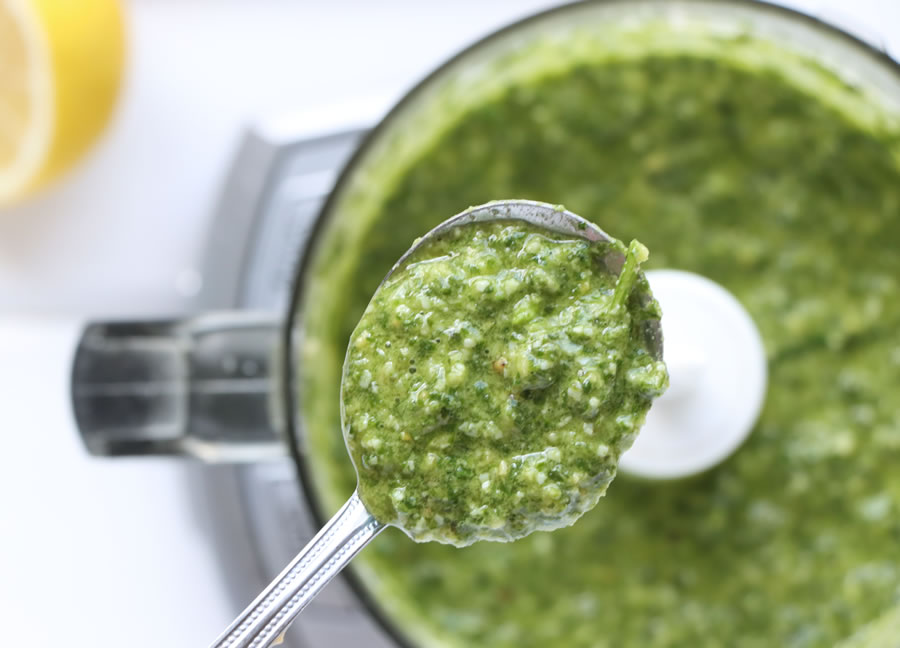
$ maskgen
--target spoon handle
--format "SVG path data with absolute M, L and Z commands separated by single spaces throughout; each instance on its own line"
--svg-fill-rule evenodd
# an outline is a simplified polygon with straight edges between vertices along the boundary
M 209 648 L 266 648 L 276 642 L 295 618 L 309 603 L 343 568 L 350 560 L 385 527 L 368 512 L 355 491 L 346 503 L 259 596 L 240 614 L 226 631 L 212 644 Z

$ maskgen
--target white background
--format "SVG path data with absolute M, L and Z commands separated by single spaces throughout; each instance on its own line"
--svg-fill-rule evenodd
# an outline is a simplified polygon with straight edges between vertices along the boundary
M 429 2 L 278 1 L 134 0 L 128 3 L 130 51 L 124 93 L 113 124 L 89 158 L 55 187 L 24 205 L 0 213 L 0 567 L 0 614 L 3 645 L 119 647 L 206 646 L 235 613 L 225 595 L 221 574 L 203 532 L 203 513 L 188 505 L 184 493 L 189 473 L 203 468 L 168 460 L 92 460 L 85 455 L 76 437 L 66 395 L 71 350 L 79 320 L 88 316 L 162 315 L 190 308 L 193 291 L 189 278 L 201 255 L 211 209 L 243 125 L 267 116 L 301 113 L 366 97 L 396 98 L 431 68 L 464 45 L 511 20 L 554 3 L 531 0 Z M 821 12 L 866 36 L 879 35 L 895 53 L 900 53 L 900 3 L 893 0 L 797 1 L 789 5 Z

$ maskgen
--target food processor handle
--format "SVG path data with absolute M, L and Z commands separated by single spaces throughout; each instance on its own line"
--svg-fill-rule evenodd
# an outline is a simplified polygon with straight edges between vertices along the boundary
M 369 513 L 355 491 L 346 503 L 292 561 L 234 621 L 209 648 L 266 648 L 279 642 L 288 627 L 296 617 L 349 562 L 354 556 L 386 527 Z
M 84 329 L 76 350 L 71 383 L 74 415 L 88 451 L 96 455 L 187 455 L 211 462 L 257 461 L 287 453 L 280 432 L 276 365 L 283 319 L 268 313 L 226 312 L 205 314 L 181 320 L 91 323 Z

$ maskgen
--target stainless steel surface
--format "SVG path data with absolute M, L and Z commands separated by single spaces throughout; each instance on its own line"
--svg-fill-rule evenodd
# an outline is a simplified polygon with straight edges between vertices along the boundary
M 276 361 L 281 318 L 250 312 L 210 313 L 183 320 L 95 323 L 87 327 L 76 350 L 72 379 L 72 399 L 75 418 L 88 450 L 96 455 L 190 455 L 209 462 L 230 461 L 258 461 L 285 455 L 286 448 L 274 422 L 274 380 L 272 368 Z
M 211 648 L 266 648 L 279 638 L 295 618 L 365 545 L 385 527 L 372 517 L 354 492 L 347 502 L 258 597 L 213 644 Z

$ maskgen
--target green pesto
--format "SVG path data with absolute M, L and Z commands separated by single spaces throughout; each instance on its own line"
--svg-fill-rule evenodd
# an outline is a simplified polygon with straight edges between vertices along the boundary
M 758 424 L 745 444 L 723 464 L 696 478 L 662 484 L 617 477 L 604 501 L 570 528 L 532 535 L 512 544 L 478 543 L 464 549 L 412 542 L 391 529 L 364 551 L 356 569 L 386 615 L 421 645 L 481 648 L 725 647 L 750 648 L 831 648 L 900 603 L 900 221 L 900 134 L 863 128 L 783 76 L 719 58 L 675 54 L 583 64 L 518 85 L 454 119 L 436 145 L 406 165 L 357 249 L 322 248 L 313 267 L 323 282 L 309 317 L 304 361 L 317 372 L 304 372 L 305 422 L 317 495 L 334 508 L 352 492 L 357 478 L 345 450 L 336 405 L 346 342 L 377 284 L 414 235 L 434 225 L 445 215 L 500 195 L 559 201 L 624 237 L 639 237 L 654 253 L 645 267 L 681 268 L 707 276 L 729 289 L 751 313 L 764 339 L 769 361 L 769 391 Z M 331 273 L 338 256 L 355 264 L 335 288 Z
M 459 226 L 426 242 L 378 288 L 350 339 L 342 384 L 344 434 L 359 477 L 358 492 L 369 511 L 382 522 L 397 526 L 417 541 L 434 540 L 463 547 L 477 540 L 513 541 L 532 532 L 568 526 L 596 505 L 615 475 L 618 458 L 631 445 L 653 400 L 667 385 L 666 367 L 648 349 L 644 334 L 648 320 L 659 320 L 660 313 L 636 264 L 646 259 L 646 248 L 635 242 L 628 251 L 620 241 L 591 242 L 550 232 L 522 222 L 507 221 Z M 628 254 L 619 278 L 607 267 Z

